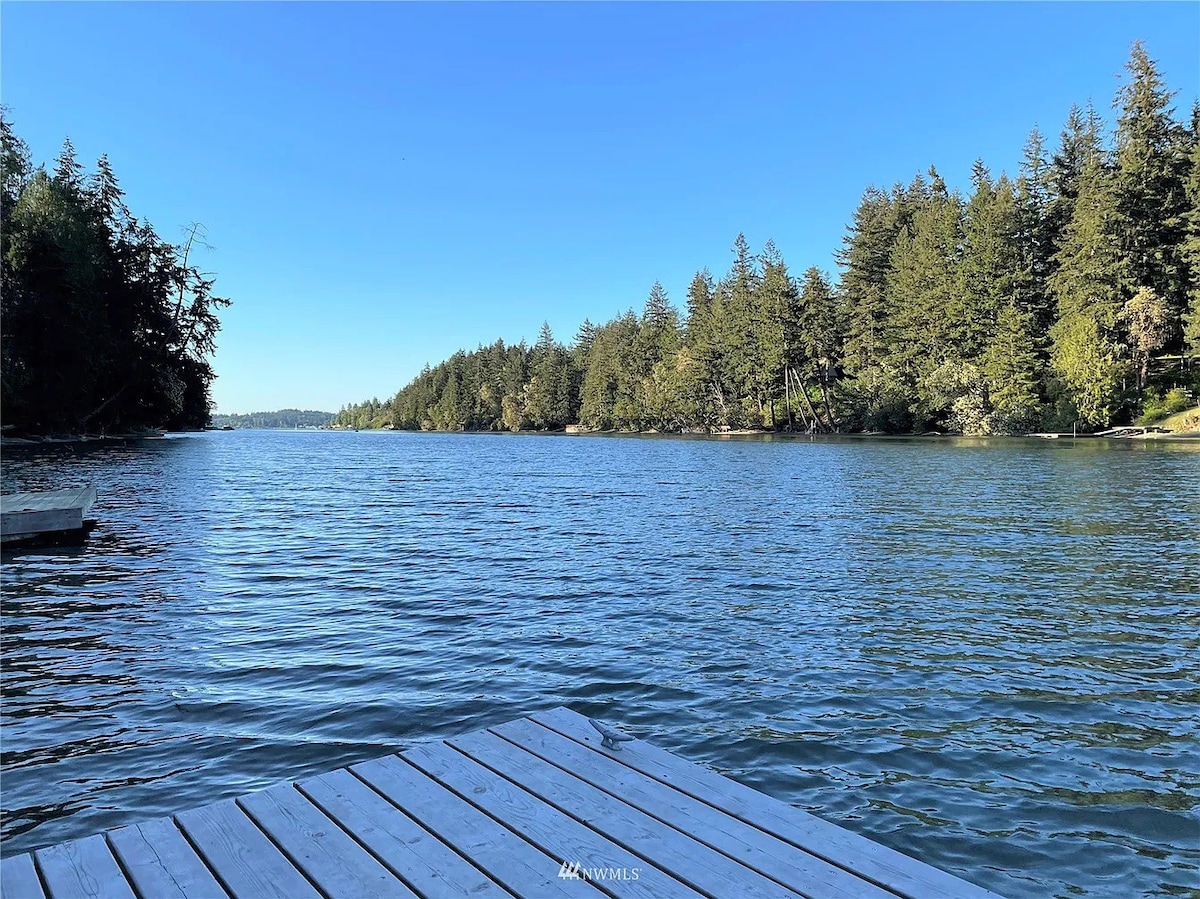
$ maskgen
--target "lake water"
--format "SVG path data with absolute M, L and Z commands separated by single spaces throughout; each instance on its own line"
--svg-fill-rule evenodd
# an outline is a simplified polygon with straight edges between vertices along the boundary
M 5 855 L 200 804 L 564 704 L 617 725 L 783 799 L 1009 896 L 1200 895 L 1200 442 L 674 439 L 311 432 L 216 432 L 88 450 L 67 447 L 5 452 L 4 491 L 96 484 L 98 528 L 84 548 L 6 556 L 3 568 L 2 828 Z

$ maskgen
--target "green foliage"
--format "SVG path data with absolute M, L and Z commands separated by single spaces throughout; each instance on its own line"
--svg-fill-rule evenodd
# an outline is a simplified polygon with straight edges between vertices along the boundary
M 1000 311 L 995 332 L 981 358 L 981 371 L 993 413 L 990 430 L 995 433 L 1021 433 L 1034 428 L 1042 412 L 1040 387 L 1044 374 L 1034 313 L 1011 303 Z
M 1194 294 L 1190 300 L 1188 310 L 1183 319 L 1184 324 L 1183 331 L 1185 348 L 1193 355 L 1200 355 L 1200 297 Z
M 1189 276 L 1187 254 L 1184 244 L 1188 229 L 1189 198 L 1187 189 L 1191 166 L 1189 134 L 1174 118 L 1171 102 L 1173 92 L 1167 90 L 1155 65 L 1140 42 L 1134 44 L 1127 67 L 1131 80 L 1120 90 L 1114 182 L 1115 198 L 1114 229 L 1134 287 L 1149 287 L 1168 306 L 1175 324 L 1187 303 Z M 1179 334 L 1177 330 L 1169 335 L 1171 350 L 1178 349 Z
M 1188 128 L 1175 121 L 1158 69 L 1138 44 L 1129 61 L 1130 80 L 1121 90 L 1115 144 L 1109 145 L 1093 107 L 1073 107 L 1052 155 L 1039 132 L 1030 134 L 1016 181 L 976 161 L 968 198 L 948 188 L 935 169 L 889 189 L 866 189 L 838 252 L 838 283 L 811 266 L 797 279 L 770 240 L 757 257 L 741 233 L 734 240 L 730 270 L 718 279 L 701 270 L 688 286 L 685 318 L 673 307 L 660 283 L 653 284 L 640 316 L 631 310 L 600 326 L 585 321 L 570 348 L 557 344 L 546 326 L 534 348 L 495 346 L 456 356 L 423 373 L 380 408 L 367 410 L 371 419 L 403 428 L 556 429 L 573 423 L 594 430 L 716 431 L 739 428 L 908 432 L 1021 433 L 1036 428 L 1099 428 L 1128 417 L 1153 378 L 1156 356 L 1200 344 L 1200 108 Z
M 289 408 L 273 412 L 235 413 L 231 414 L 213 414 L 211 424 L 215 427 L 229 427 L 249 429 L 283 429 L 306 428 L 324 428 L 334 423 L 335 415 L 327 412 L 293 409 Z
M 1141 287 L 1134 296 L 1127 301 L 1118 318 L 1126 332 L 1133 361 L 1137 367 L 1139 388 L 1145 385 L 1150 357 L 1166 345 L 1172 334 L 1172 316 L 1168 305 L 1150 287 Z
M 1106 337 L 1098 321 L 1090 315 L 1076 314 L 1060 320 L 1051 331 L 1054 342 L 1052 361 L 1055 372 L 1078 416 L 1085 426 L 1097 428 L 1112 422 L 1121 402 L 1121 381 L 1128 373 L 1128 368 L 1119 358 L 1117 347 Z
M 146 427 L 184 428 L 205 426 L 210 420 L 209 386 L 214 376 L 209 361 L 220 325 L 216 312 L 229 302 L 213 294 L 213 279 L 199 270 L 190 257 L 198 234 L 196 228 L 181 247 L 164 242 L 149 225 L 130 216 L 107 158 L 101 157 L 94 174 L 87 175 L 67 140 L 52 172 L 30 166 L 28 150 L 0 115 L 0 161 L 3 165 L 3 221 L 0 233 L 3 277 L 0 313 L 3 328 L 2 401 L 5 423 L 34 432 L 119 430 Z
M 1164 394 L 1152 389 L 1147 391 L 1143 400 L 1142 413 L 1136 423 L 1143 425 L 1149 425 L 1189 408 L 1195 403 L 1185 388 L 1173 388 Z
M 1189 269 L 1187 310 L 1183 318 L 1183 332 L 1182 337 L 1184 348 L 1194 354 L 1200 354 L 1200 101 L 1193 107 L 1191 128 L 1186 138 L 1190 143 L 1190 163 L 1186 184 L 1188 207 L 1184 216 L 1185 228 L 1182 257 Z
M 841 292 L 845 310 L 845 370 L 853 375 L 866 370 L 879 363 L 884 355 L 884 339 L 890 314 L 888 283 L 892 265 L 893 250 L 899 231 L 899 190 L 890 195 L 876 188 L 868 188 L 855 214 L 838 260 L 842 267 Z
M 1020 209 L 1016 187 L 1003 175 L 994 184 L 982 162 L 977 162 L 974 175 L 974 191 L 966 207 L 961 271 L 962 297 L 960 317 L 956 327 L 959 333 L 958 351 L 968 358 L 978 356 L 988 344 L 994 332 L 1001 310 L 1017 299 L 1023 271 Z M 1037 300 L 1026 301 L 1027 307 L 1036 307 Z

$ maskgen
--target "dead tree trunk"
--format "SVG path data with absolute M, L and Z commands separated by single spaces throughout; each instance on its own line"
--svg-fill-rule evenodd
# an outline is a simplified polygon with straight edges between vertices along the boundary
M 798 373 L 793 372 L 796 382 L 798 392 L 803 399 L 814 422 L 816 427 L 823 431 L 827 429 L 819 414 L 812 403 L 805 386 L 800 378 Z

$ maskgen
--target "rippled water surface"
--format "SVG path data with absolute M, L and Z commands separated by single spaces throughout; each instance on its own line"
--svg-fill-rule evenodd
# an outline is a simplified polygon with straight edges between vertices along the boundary
M 216 432 L 122 446 L 5 451 L 4 490 L 96 484 L 98 527 L 86 547 L 6 556 L 3 568 L 2 844 L 5 855 L 200 804 L 562 704 L 603 718 L 795 804 L 1010 896 L 1200 894 L 1200 614 L 1200 444 L 1005 441 L 707 440 L 309 432 Z

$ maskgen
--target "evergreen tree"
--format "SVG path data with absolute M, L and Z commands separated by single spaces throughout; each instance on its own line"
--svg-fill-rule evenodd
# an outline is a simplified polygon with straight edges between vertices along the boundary
M 1123 302 L 1123 290 L 1129 279 L 1125 258 L 1118 249 L 1114 232 L 1115 206 L 1112 177 L 1098 148 L 1086 162 L 1079 184 L 1079 191 L 1071 220 L 1056 258 L 1056 270 L 1048 284 L 1056 301 L 1057 315 L 1060 320 L 1083 314 L 1093 319 L 1107 332 L 1113 328 Z
M 70 139 L 66 137 L 57 161 L 53 177 L 56 183 L 68 191 L 77 192 L 81 191 L 83 187 L 83 166 L 78 162 L 73 144 Z
M 1120 112 L 1117 130 L 1116 171 L 1114 181 L 1115 211 L 1113 229 L 1125 258 L 1126 274 L 1133 289 L 1146 287 L 1165 302 L 1172 318 L 1172 340 L 1178 342 L 1178 321 L 1187 304 L 1188 268 L 1183 252 L 1189 203 L 1186 188 L 1189 162 L 1184 130 L 1174 121 L 1171 100 L 1173 93 L 1165 88 L 1155 63 L 1150 59 L 1140 41 L 1133 46 L 1127 67 L 1131 78 L 1118 97 Z
M 797 301 L 797 307 L 789 333 L 788 365 L 798 377 L 792 380 L 793 386 L 798 379 L 802 384 L 812 383 L 823 409 L 826 427 L 836 428 L 834 387 L 837 377 L 837 366 L 843 347 L 839 303 L 827 277 L 817 267 L 810 267 L 804 274 Z M 791 386 L 787 391 L 790 409 L 813 402 L 811 397 L 791 397 Z
M 980 364 L 995 417 L 990 430 L 1003 433 L 1021 433 L 1034 426 L 1041 416 L 1042 408 L 1040 385 L 1043 375 L 1036 320 L 1033 313 L 1012 302 L 1002 308 L 997 319 L 995 332 L 982 357 Z
M 1015 239 L 1020 268 L 1014 287 L 1017 300 L 1022 308 L 1033 313 L 1036 331 L 1044 332 L 1054 320 L 1054 304 L 1047 287 L 1047 281 L 1053 271 L 1053 259 L 1057 248 L 1055 241 L 1061 235 L 1055 233 L 1051 220 L 1051 205 L 1053 193 L 1051 168 L 1045 154 L 1044 139 L 1036 128 L 1031 132 L 1024 149 L 1024 156 L 1016 187 L 1018 212 Z
M 780 414 L 785 414 L 783 407 L 785 369 L 790 365 L 795 338 L 792 334 L 799 311 L 799 294 L 782 256 L 770 239 L 761 255 L 762 277 L 756 294 L 754 306 L 755 313 L 754 342 L 757 347 L 757 367 L 753 375 L 754 392 L 759 410 L 758 424 L 768 424 L 773 428 L 779 424 Z M 766 407 L 765 420 L 761 410 Z
M 1050 332 L 1052 340 L 1051 364 L 1083 421 L 1093 426 L 1106 424 L 1119 408 L 1120 383 L 1124 371 L 1120 363 L 1116 325 L 1124 302 L 1123 285 L 1128 283 L 1127 271 L 1114 236 L 1113 179 L 1098 148 L 1085 162 L 1079 181 L 1073 215 L 1056 258 L 1057 268 L 1048 285 L 1057 303 L 1058 318 Z
M 1085 109 L 1075 106 L 1071 107 L 1066 125 L 1061 133 L 1059 150 L 1052 157 L 1049 179 L 1052 189 L 1048 210 L 1047 228 L 1056 253 L 1065 239 L 1067 230 L 1073 216 L 1075 203 L 1079 193 L 1079 185 L 1086 163 L 1102 151 L 1101 121 L 1090 102 Z
M 893 250 L 892 267 L 888 288 L 895 311 L 889 321 L 888 360 L 912 395 L 911 410 L 918 428 L 926 427 L 945 411 L 945 404 L 934 397 L 931 379 L 969 334 L 969 314 L 962 302 L 964 291 L 961 266 L 963 214 L 961 199 L 949 193 L 936 171 L 932 170 L 930 197 L 916 209 L 909 229 L 900 235 Z
M 1190 134 L 1190 165 L 1186 185 L 1188 201 L 1188 210 L 1186 214 L 1186 232 L 1183 248 L 1189 271 L 1188 296 L 1188 309 L 1183 318 L 1183 332 L 1184 346 L 1192 353 L 1200 353 L 1200 101 L 1193 106 Z
M 897 201 L 884 192 L 872 186 L 864 193 L 838 257 L 839 264 L 842 268 L 840 293 L 845 310 L 846 337 L 845 364 L 847 371 L 852 374 L 864 372 L 878 364 L 885 354 L 886 323 L 891 314 L 888 301 L 888 283 L 891 272 L 893 253 L 899 230 Z
M 579 417 L 581 425 L 594 430 L 636 430 L 641 428 L 642 409 L 637 396 L 641 379 L 638 375 L 635 352 L 640 326 L 637 316 L 631 311 L 597 330 L 587 370 L 583 375 Z
M 1020 212 L 1015 188 L 1004 175 L 994 184 L 981 160 L 977 161 L 973 173 L 974 190 L 965 210 L 965 238 L 962 263 L 963 302 L 960 317 L 960 340 L 956 351 L 968 360 L 977 357 L 987 345 L 995 329 L 1000 310 L 1016 299 L 1023 268 L 1020 253 Z
M 524 390 L 524 413 L 530 424 L 537 429 L 558 429 L 564 427 L 569 421 L 571 414 L 569 357 L 564 347 L 555 340 L 548 323 L 543 323 L 538 340 L 533 352 L 532 375 Z
M 213 293 L 214 280 L 189 259 L 186 250 L 163 241 L 148 224 L 129 217 L 119 184 L 106 158 L 102 157 L 94 174 L 86 176 L 68 139 L 51 175 L 42 168 L 30 172 L 28 151 L 3 119 L 3 311 L 3 407 L 6 421 L 34 431 L 81 431 L 147 427 L 200 427 L 210 420 L 209 386 L 214 376 L 209 362 L 219 328 L 218 311 L 229 303 Z
M 664 359 L 673 356 L 678 348 L 681 337 L 678 313 L 671 304 L 665 290 L 659 281 L 655 281 L 646 300 L 639 328 L 637 353 L 638 373 L 641 377 L 648 377 L 654 366 Z
M 106 155 L 102 155 L 97 162 L 97 172 L 88 180 L 87 197 L 92 208 L 96 210 L 105 226 L 109 229 L 110 234 L 120 234 L 129 226 L 129 214 L 124 202 L 125 193 L 120 187 Z
M 0 208 L 7 221 L 7 216 L 19 198 L 22 189 L 32 174 L 32 168 L 29 148 L 22 139 L 17 136 L 4 110 L 0 107 L 0 174 L 0 196 L 3 202 Z
M 688 315 L 684 340 L 689 349 L 686 386 L 691 404 L 697 411 L 696 423 L 707 428 L 716 427 L 715 398 L 719 389 L 718 369 L 720 354 L 713 308 L 716 297 L 716 286 L 709 272 L 705 269 L 695 274 L 688 288 L 687 303 Z

